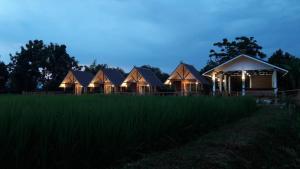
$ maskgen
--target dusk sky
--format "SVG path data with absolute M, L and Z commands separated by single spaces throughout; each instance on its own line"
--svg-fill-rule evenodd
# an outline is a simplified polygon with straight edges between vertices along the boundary
M 192 64 L 198 69 L 205 65 L 208 58 L 209 50 L 213 47 L 213 43 L 226 38 L 232 39 L 238 36 L 254 36 L 263 47 L 263 51 L 270 55 L 278 48 L 300 57 L 300 0 L 294 0 L 176 0 L 45 0 L 0 0 L 0 59 L 9 62 L 9 53 L 14 53 L 29 40 L 40 39 L 47 43 L 52 42 L 67 45 L 69 54 L 76 57 L 81 64 L 90 64 L 95 59 L 100 63 L 106 63 L 110 66 L 118 66 L 128 71 L 134 65 L 139 66 L 145 64 L 149 64 L 160 68 L 168 73 L 174 69 L 180 61 Z

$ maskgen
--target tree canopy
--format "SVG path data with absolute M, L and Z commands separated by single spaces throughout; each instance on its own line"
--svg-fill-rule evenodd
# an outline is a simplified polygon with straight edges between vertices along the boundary
M 300 88 L 300 59 L 294 56 L 287 52 L 285 52 L 280 49 L 276 51 L 275 51 L 269 59 L 269 63 L 270 63 L 283 68 L 289 71 L 289 72 L 286 76 L 282 77 L 281 75 L 279 82 L 279 85 L 281 89 L 293 89 Z
M 125 76 L 126 72 L 125 74 L 124 70 L 119 67 L 108 67 L 108 65 L 106 64 L 97 64 L 97 62 L 98 61 L 94 60 L 91 65 L 85 65 L 84 67 L 84 71 L 89 72 L 95 75 L 99 70 L 108 69 L 115 69 L 119 71 L 121 71 L 119 72 Z
M 7 66 L 4 62 L 0 61 L 0 92 L 4 92 L 6 88 L 6 84 L 9 76 L 9 72 L 8 71 Z
M 210 52 L 209 56 L 210 58 L 206 66 L 199 72 L 204 72 L 214 67 L 231 59 L 241 54 L 245 54 L 250 56 L 253 57 L 262 59 L 266 57 L 266 54 L 262 52 L 262 46 L 260 46 L 256 40 L 252 37 L 240 36 L 242 37 L 236 37 L 235 40 L 231 41 L 226 38 L 224 38 L 221 42 L 217 42 L 212 45 L 218 49 L 211 49 Z
M 59 84 L 66 74 L 70 69 L 81 69 L 78 65 L 78 61 L 73 57 L 69 56 L 66 50 L 66 46 L 51 43 L 46 46 L 42 40 L 35 40 L 33 41 L 29 41 L 26 45 L 21 47 L 21 51 L 14 54 L 16 55 L 10 55 L 11 61 L 9 65 L 9 69 L 11 72 L 10 77 L 11 83 L 10 85 L 14 92 L 29 91 L 33 91 L 37 89 L 37 87 L 43 88 L 45 90 L 56 90 Z
M 144 68 L 149 69 L 163 82 L 166 81 L 169 76 L 168 74 L 161 71 L 160 68 L 149 66 L 151 65 L 144 65 L 140 67 Z
M 106 64 L 97 64 L 97 62 L 95 59 L 92 64 L 87 66 L 86 64 L 84 67 L 84 71 L 89 72 L 95 75 L 98 71 L 104 69 L 108 68 L 108 65 Z

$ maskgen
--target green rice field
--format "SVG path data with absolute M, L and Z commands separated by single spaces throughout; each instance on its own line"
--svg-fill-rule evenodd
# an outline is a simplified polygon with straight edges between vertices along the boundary
M 108 166 L 129 158 L 140 151 L 155 145 L 164 137 L 170 137 L 178 135 L 178 133 L 188 133 L 192 132 L 199 133 L 209 131 L 228 123 L 235 121 L 243 117 L 248 116 L 256 110 L 256 104 L 254 99 L 249 97 L 171 97 L 143 96 L 109 96 L 97 95 L 75 96 L 68 95 L 54 96 L 33 96 L 11 95 L 1 95 L 0 100 L 0 168 L 4 169 L 9 168 L 79 168 L 85 169 L 94 168 L 101 168 L 101 166 Z M 184 134 L 179 135 L 184 138 Z

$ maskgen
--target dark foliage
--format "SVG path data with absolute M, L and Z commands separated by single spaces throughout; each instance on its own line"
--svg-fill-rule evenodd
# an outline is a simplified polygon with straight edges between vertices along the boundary
M 109 68 L 107 64 L 97 64 L 97 62 L 95 59 L 92 64 L 88 66 L 86 66 L 88 65 L 84 66 L 84 71 L 89 72 L 95 75 L 99 70 L 108 69 L 114 69 L 119 70 L 124 76 L 125 74 L 124 70 L 118 67 L 113 68 Z
M 279 49 L 270 57 L 268 61 L 272 64 L 273 64 L 288 70 L 290 72 L 285 76 L 280 76 L 279 85 L 280 88 L 283 89 L 295 89 L 300 88 L 300 59 L 286 52 L 284 52 L 280 49 Z
M 140 67 L 145 68 L 146 68 L 151 70 L 161 81 L 163 83 L 166 81 L 169 76 L 168 74 L 161 71 L 160 68 L 149 66 L 151 65 L 144 65 Z
M 57 90 L 59 84 L 66 74 L 70 69 L 81 69 L 78 65 L 78 61 L 73 57 L 69 56 L 66 50 L 66 46 L 50 43 L 49 45 L 45 45 L 42 40 L 36 40 L 32 41 L 29 41 L 26 45 L 21 47 L 21 51 L 16 53 L 15 55 L 11 55 L 11 61 L 9 65 L 9 70 L 11 71 L 10 78 L 10 86 L 13 92 L 34 91 L 38 88 L 46 90 Z
M 211 69 L 217 65 L 218 65 L 227 61 L 241 54 L 245 54 L 254 57 L 262 59 L 266 57 L 266 54 L 262 52 L 262 46 L 259 45 L 256 40 L 252 37 L 240 36 L 242 37 L 236 37 L 234 41 L 230 41 L 226 38 L 224 38 L 221 42 L 217 42 L 212 45 L 218 48 L 218 50 L 213 49 L 211 50 L 209 55 L 210 59 L 207 64 L 200 72 L 204 73 L 206 71 Z
M 3 92 L 5 92 L 6 88 L 6 84 L 8 79 L 9 73 L 7 67 L 7 65 L 3 62 L 0 61 L 0 93 Z

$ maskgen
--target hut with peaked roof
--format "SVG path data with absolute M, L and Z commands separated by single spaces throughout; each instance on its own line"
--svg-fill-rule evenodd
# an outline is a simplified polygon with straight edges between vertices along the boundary
M 283 76 L 289 72 L 284 69 L 266 62 L 266 61 L 242 54 L 227 61 L 204 73 L 203 75 L 211 78 L 213 84 L 212 91 L 214 95 L 217 93 L 233 94 L 234 93 L 238 95 L 246 95 L 246 94 L 258 96 L 269 96 L 273 95 L 277 96 L 278 89 L 277 82 L 277 78 L 279 74 Z
M 166 80 L 164 84 L 167 85 L 172 86 L 175 90 L 175 91 L 180 93 L 184 95 L 191 93 L 198 93 L 204 90 L 207 85 L 208 87 L 209 83 L 197 70 L 196 70 L 194 66 L 184 63 L 180 63 L 176 68 L 170 75 L 168 79 Z
M 88 72 L 80 71 L 76 71 L 70 70 L 65 77 L 59 86 L 59 87 L 64 89 L 65 92 L 66 90 L 71 88 L 73 89 L 75 94 L 78 95 L 82 94 L 83 93 L 87 93 L 88 89 L 88 86 L 91 81 L 94 75 Z
M 122 73 L 118 70 L 116 69 L 112 69 L 108 68 L 108 69 L 99 70 L 92 80 L 91 81 L 88 86 L 92 91 L 97 92 L 102 92 L 106 94 L 114 93 L 116 92 L 120 92 L 120 87 L 122 83 L 125 78 Z
M 163 84 L 153 72 L 149 69 L 138 67 L 134 67 L 130 72 L 121 85 L 121 87 L 127 88 L 126 89 L 126 91 L 130 92 L 134 92 L 138 94 L 142 94 L 153 93 L 157 91 L 157 89 L 163 86 Z

